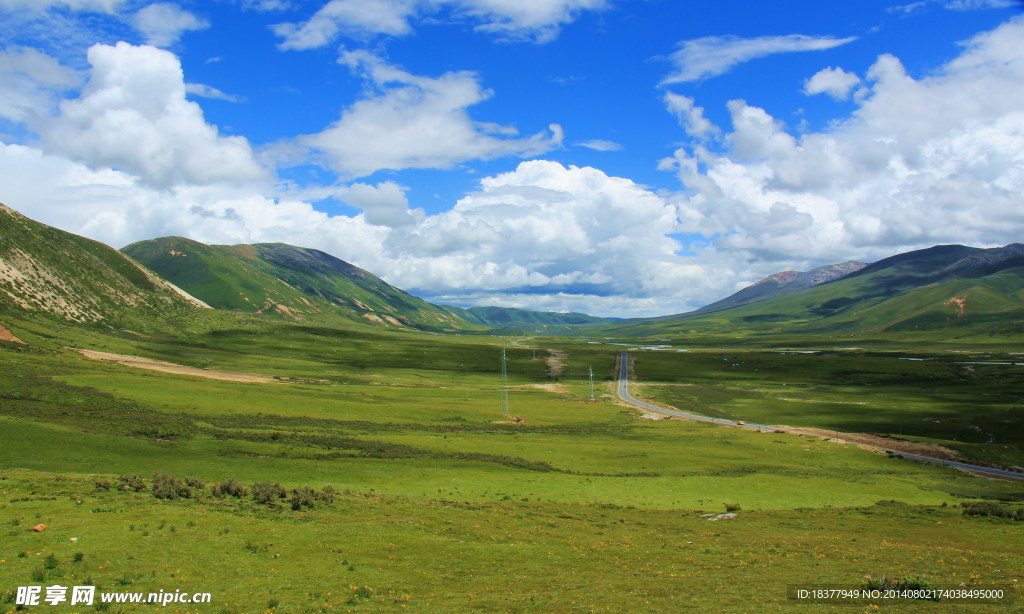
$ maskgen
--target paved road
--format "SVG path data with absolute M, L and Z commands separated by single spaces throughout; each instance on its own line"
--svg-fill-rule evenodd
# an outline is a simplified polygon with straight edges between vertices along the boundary
M 751 423 L 740 424 L 736 421 L 722 418 L 715 418 L 681 411 L 662 408 L 636 399 L 630 395 L 628 388 L 628 355 L 627 351 L 621 351 L 618 386 L 618 395 L 621 400 L 636 407 L 663 414 L 699 421 L 725 425 L 759 431 L 773 431 L 776 430 L 766 425 Z
M 693 420 L 761 431 L 776 431 L 767 425 L 748 423 L 740 425 L 735 421 L 726 419 L 709 417 L 691 413 L 662 408 L 636 399 L 630 395 L 628 388 L 628 355 L 627 351 L 621 351 L 617 394 L 620 399 L 626 403 L 642 409 L 659 413 Z M 892 450 L 883 450 L 889 453 L 909 459 L 929 462 L 946 465 L 974 472 L 1024 481 L 1024 474 L 1006 470 L 975 465 L 923 456 Z

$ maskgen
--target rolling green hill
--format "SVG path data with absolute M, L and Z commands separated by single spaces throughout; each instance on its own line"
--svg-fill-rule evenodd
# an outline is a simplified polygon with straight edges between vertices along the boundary
M 167 237 L 133 243 L 121 250 L 215 308 L 252 313 L 270 313 L 295 320 L 321 321 L 339 318 L 390 327 L 454 331 L 481 329 L 452 313 L 413 296 L 388 284 L 366 271 L 318 250 L 277 243 L 232 246 L 208 245 L 180 237 Z
M 35 314 L 77 323 L 148 330 L 168 316 L 185 314 L 208 306 L 155 274 L 129 257 L 101 243 L 59 230 L 34 221 L 0 203 L 0 311 L 19 316 Z
M 1024 245 L 1012 244 L 1001 248 L 983 249 L 957 245 L 939 246 L 898 255 L 879 261 L 841 279 L 786 295 L 709 313 L 694 313 L 629 323 L 609 330 L 613 334 L 635 336 L 689 335 L 694 332 L 739 335 L 872 335 L 880 333 L 923 332 L 948 337 L 1020 335 L 1024 330 Z

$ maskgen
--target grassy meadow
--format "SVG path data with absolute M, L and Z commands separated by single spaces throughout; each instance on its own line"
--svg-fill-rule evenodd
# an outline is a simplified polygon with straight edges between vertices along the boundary
M 868 606 L 801 605 L 785 598 L 788 584 L 864 584 L 866 576 L 911 577 L 930 584 L 1019 584 L 1024 566 L 1024 524 L 1011 518 L 964 514 L 962 503 L 989 499 L 1009 516 L 1022 507 L 1024 487 L 811 438 L 778 433 L 758 433 L 674 420 L 644 420 L 612 399 L 618 347 L 564 339 L 390 332 L 363 326 L 311 327 L 239 317 L 187 333 L 144 335 L 55 327 L 22 320 L 6 324 L 32 347 L 0 342 L 0 533 L 0 611 L 14 611 L 14 589 L 25 584 L 93 583 L 109 591 L 183 590 L 213 593 L 211 605 L 144 607 L 184 612 L 596 611 L 874 611 Z M 970 458 L 1021 465 L 1020 380 L 1015 370 L 962 364 L 938 350 L 927 356 L 875 351 L 810 354 L 708 348 L 689 352 L 633 352 L 638 393 L 690 411 L 772 423 L 892 434 L 949 444 Z M 251 372 L 276 377 L 277 383 L 244 383 L 157 372 L 87 359 L 67 346 L 140 356 L 206 369 Z M 155 498 L 152 486 L 157 473 L 190 480 L 187 497 Z M 888 611 L 965 611 L 962 604 L 880 604 Z M 524 419 L 520 425 L 501 413 L 501 344 L 507 352 L 509 414 Z M 216 496 L 211 487 L 233 480 L 251 491 L 242 497 Z M 256 483 L 280 484 L 286 496 L 259 503 Z M 1018 606 L 986 605 L 975 611 L 1024 611 Z M 130 489 L 128 476 L 140 476 L 146 488 Z M 596 400 L 590 401 L 589 369 L 593 371 Z M 729 509 L 736 517 L 709 521 Z M 41 605 L 43 611 L 77 611 Z

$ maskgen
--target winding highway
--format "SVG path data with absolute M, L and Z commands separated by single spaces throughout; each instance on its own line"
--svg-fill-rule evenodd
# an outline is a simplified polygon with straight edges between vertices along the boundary
M 617 393 L 619 398 L 626 403 L 638 408 L 663 414 L 699 421 L 759 431 L 773 431 L 776 430 L 764 424 L 744 423 L 728 419 L 711 417 L 659 407 L 636 399 L 628 391 L 628 352 L 620 351 L 618 388 Z
M 628 352 L 620 351 L 618 384 L 617 391 L 618 397 L 625 403 L 644 410 L 687 419 L 759 431 L 777 431 L 771 427 L 763 424 L 746 423 L 720 418 L 716 418 L 659 407 L 636 399 L 629 393 L 628 380 Z M 923 456 L 893 450 L 883 449 L 887 453 L 909 459 L 946 465 L 972 472 L 1024 481 L 1024 475 L 1018 472 Z

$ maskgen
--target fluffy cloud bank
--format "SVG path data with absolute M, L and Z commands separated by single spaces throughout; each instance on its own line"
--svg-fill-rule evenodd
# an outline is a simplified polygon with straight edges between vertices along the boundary
M 189 91 L 176 56 L 149 46 L 98 45 L 89 50 L 90 71 L 84 77 L 40 53 L 13 48 L 0 55 L 0 92 L 11 93 L 0 108 L 6 119 L 28 126 L 40 137 L 22 144 L 0 143 L 0 182 L 3 202 L 37 219 L 117 246 L 155 236 L 184 235 L 212 244 L 280 241 L 322 249 L 433 300 L 585 311 L 599 315 L 661 315 L 701 306 L 769 273 L 858 258 L 867 260 L 937 243 L 1001 244 L 1016 240 L 1024 223 L 1024 107 L 1024 19 L 1014 19 L 965 43 L 961 55 L 920 79 L 908 75 L 897 58 L 883 54 L 864 75 L 833 67 L 808 76 L 805 93 L 853 94 L 856 111 L 823 131 L 799 136 L 754 103 L 731 101 L 731 127 L 713 125 L 694 98 L 666 91 L 662 100 L 692 141 L 661 164 L 676 173 L 685 190 L 677 193 L 658 192 L 600 170 L 543 160 L 521 161 L 513 170 L 485 178 L 449 210 L 430 216 L 412 203 L 398 177 L 296 191 L 273 184 L 245 139 L 223 135 L 186 96 Z M 330 167 L 354 179 L 385 168 L 443 168 L 471 158 L 538 155 L 562 142 L 557 131 L 519 138 L 510 127 L 473 122 L 466 110 L 489 94 L 472 73 L 452 72 L 433 78 L 412 75 L 365 53 L 343 57 L 374 88 L 323 132 L 305 138 Z M 329 195 L 361 209 L 356 215 L 329 215 L 309 203 Z M 55 104 L 84 81 L 82 90 Z
M 1024 19 L 1018 18 L 964 43 L 964 52 L 935 73 L 917 80 L 907 74 L 897 57 L 881 55 L 865 76 L 866 85 L 854 114 L 827 131 L 795 137 L 763 110 L 738 99 L 729 103 L 733 131 L 725 136 L 726 151 L 716 152 L 699 143 L 679 150 L 663 167 L 675 169 L 688 191 L 677 203 L 687 231 L 718 236 L 715 252 L 732 254 L 734 260 L 757 259 L 771 263 L 804 259 L 822 262 L 844 260 L 854 256 L 869 259 L 944 242 L 990 245 L 1019 241 L 1024 214 L 1020 199 L 1024 189 L 1024 51 Z M 808 81 L 808 90 L 843 93 L 860 77 L 831 68 Z

